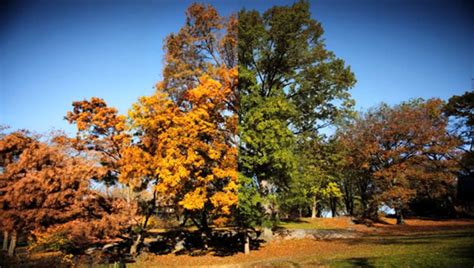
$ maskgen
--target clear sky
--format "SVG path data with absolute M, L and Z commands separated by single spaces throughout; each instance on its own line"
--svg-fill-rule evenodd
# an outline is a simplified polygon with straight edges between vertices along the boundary
M 63 129 L 72 134 L 73 129 L 62 118 L 70 108 L 72 101 L 96 96 L 101 97 L 124 113 L 139 96 L 151 94 L 155 83 L 160 79 L 163 60 L 162 42 L 166 35 L 179 29 L 184 23 L 184 11 L 192 1 L 156 1 L 144 0 L 114 1 L 44 0 L 7 2 L 3 0 L 0 5 L 0 124 L 42 132 L 53 129 Z M 383 101 L 392 104 L 416 97 L 437 97 L 445 99 L 471 89 L 474 75 L 474 15 L 472 1 L 400 0 L 320 0 L 311 2 L 312 15 L 324 26 L 327 46 L 350 65 L 359 83 L 351 90 L 359 109 L 368 108 Z M 264 10 L 275 4 L 290 4 L 294 1 L 227 1 L 202 1 L 213 4 L 222 14 L 228 14 L 242 8 Z

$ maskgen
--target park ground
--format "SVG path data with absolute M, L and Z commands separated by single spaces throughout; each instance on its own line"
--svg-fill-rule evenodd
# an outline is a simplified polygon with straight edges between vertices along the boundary
M 284 222 L 279 226 L 279 230 L 305 230 L 313 232 L 349 232 L 357 235 L 355 237 L 339 239 L 321 239 L 307 238 L 295 239 L 281 238 L 260 245 L 259 250 L 254 250 L 248 255 L 241 253 L 236 253 L 229 256 L 218 256 L 212 252 L 198 256 L 167 254 L 159 255 L 151 253 L 145 253 L 140 255 L 135 263 L 128 263 L 126 267 L 181 267 L 185 266 L 194 267 L 474 267 L 474 220 L 444 220 L 408 219 L 405 225 L 396 225 L 394 219 L 384 218 L 380 223 L 376 223 L 371 227 L 359 224 L 354 224 L 349 217 L 339 217 L 331 219 L 314 219 L 304 218 L 297 221 Z M 31 255 L 29 265 L 63 262 L 67 256 L 62 256 L 58 253 L 52 253 Z

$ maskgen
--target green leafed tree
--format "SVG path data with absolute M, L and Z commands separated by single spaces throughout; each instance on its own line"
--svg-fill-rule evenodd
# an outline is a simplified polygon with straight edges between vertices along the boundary
M 322 25 L 311 17 L 309 3 L 305 1 L 298 1 L 292 5 L 272 7 L 262 14 L 254 10 L 241 10 L 239 14 L 238 37 L 239 81 L 240 104 L 239 115 L 239 132 L 240 138 L 239 171 L 247 177 L 255 179 L 260 193 L 267 199 L 267 213 L 278 214 L 270 209 L 273 197 L 280 195 L 283 190 L 288 190 L 293 180 L 304 175 L 300 171 L 297 144 L 313 142 L 311 137 L 319 137 L 319 130 L 347 115 L 351 114 L 353 102 L 348 91 L 355 83 L 354 75 L 346 64 L 325 46 Z
M 463 142 L 462 146 L 459 147 L 463 152 L 463 156 L 460 163 L 464 173 L 472 177 L 474 174 L 474 90 L 469 92 L 466 92 L 462 95 L 458 96 L 452 96 L 444 108 L 444 113 L 452 118 L 454 122 L 454 130 L 456 134 Z

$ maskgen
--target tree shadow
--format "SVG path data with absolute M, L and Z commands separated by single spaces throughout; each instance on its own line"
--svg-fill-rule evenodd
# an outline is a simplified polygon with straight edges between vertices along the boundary
M 467 247 L 457 248 L 451 250 L 451 254 L 450 255 L 456 258 L 463 258 L 472 261 L 473 265 L 474 263 L 474 242 Z
M 288 219 L 283 219 L 279 221 L 282 223 L 288 224 L 299 223 L 309 223 L 309 221 L 303 218 L 286 218 Z
M 371 264 L 370 263 L 370 259 L 374 259 L 373 258 L 369 258 L 355 257 L 356 258 L 352 258 L 344 259 L 343 262 L 355 267 L 366 267 L 368 268 L 377 267 Z
M 346 243 L 351 245 L 360 244 L 383 245 L 414 245 L 431 244 L 437 242 L 441 243 L 447 239 L 454 239 L 461 238 L 472 237 L 474 242 L 474 234 L 470 230 L 465 232 L 451 233 L 434 233 L 399 235 L 370 235 L 366 236 L 362 239 L 358 238 L 345 240 Z
M 205 249 L 204 239 L 201 232 L 197 231 L 181 230 L 171 230 L 157 235 L 154 241 L 148 243 L 147 247 L 149 252 L 159 255 L 165 255 L 170 254 L 181 255 L 198 256 L 205 255 L 210 253 L 214 256 L 222 257 L 231 256 L 238 253 L 243 252 L 244 244 L 244 237 L 243 233 L 238 232 L 233 229 L 228 229 L 226 230 L 212 230 L 206 239 L 207 239 L 207 249 Z M 250 250 L 258 250 L 263 242 L 263 240 L 259 239 L 256 234 L 250 241 Z

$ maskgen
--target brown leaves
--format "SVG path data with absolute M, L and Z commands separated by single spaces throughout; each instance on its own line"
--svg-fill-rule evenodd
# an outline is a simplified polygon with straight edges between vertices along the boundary
M 169 35 L 165 41 L 165 67 L 163 73 L 164 80 L 157 84 L 157 89 L 162 90 L 170 94 L 170 96 L 180 104 L 184 93 L 188 90 L 196 87 L 199 83 L 199 78 L 204 75 L 208 75 L 217 80 L 217 77 L 213 75 L 219 67 L 230 68 L 236 67 L 237 61 L 237 18 L 233 16 L 226 18 L 221 17 L 211 5 L 193 4 L 188 9 L 186 13 L 186 25 L 180 29 L 179 33 Z
M 65 152 L 61 146 L 42 142 L 21 132 L 17 132 L 8 135 L 0 140 L 1 155 L 6 160 L 1 162 L 3 170 L 0 174 L 0 203 L 2 211 L 1 215 L 2 221 L 9 222 L 8 226 L 3 226 L 7 229 L 23 230 L 24 232 L 65 222 L 78 218 L 96 217 L 105 211 L 106 202 L 100 199 L 98 194 L 89 188 L 91 178 L 95 177 L 97 172 L 93 163 L 81 158 L 73 157 Z
M 98 174 L 97 179 L 109 183 L 113 183 L 117 178 L 120 168 L 118 163 L 121 158 L 121 152 L 130 142 L 130 137 L 126 132 L 126 119 L 124 115 L 119 115 L 116 109 L 108 106 L 103 99 L 93 97 L 89 100 L 79 101 L 73 102 L 73 111 L 67 113 L 65 118 L 68 122 L 77 126 L 77 138 L 69 138 L 61 137 L 60 142 L 64 143 L 69 143 L 77 150 L 88 155 L 88 157 L 96 159 L 96 161 L 101 163 L 102 173 Z
M 382 105 L 370 111 L 357 120 L 340 135 L 341 141 L 349 150 L 348 160 L 352 169 L 360 169 L 371 174 L 380 197 L 389 204 L 395 200 L 405 203 L 418 194 L 426 194 L 427 187 L 422 186 L 428 184 L 432 186 L 432 195 L 443 192 L 442 187 L 434 187 L 443 183 L 452 184 L 457 166 L 455 159 L 456 155 L 456 147 L 459 141 L 455 138 L 447 134 L 447 118 L 442 115 L 442 101 L 438 99 L 433 99 L 428 101 L 416 100 L 393 107 Z

